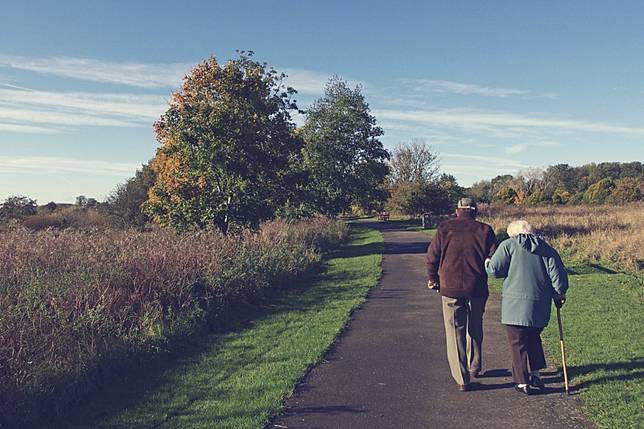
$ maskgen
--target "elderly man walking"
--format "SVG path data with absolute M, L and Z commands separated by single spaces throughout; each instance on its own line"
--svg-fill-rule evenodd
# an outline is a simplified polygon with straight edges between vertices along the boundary
M 441 223 L 427 253 L 427 263 L 429 279 L 428 287 L 439 291 L 442 296 L 442 305 L 447 347 L 447 356 L 452 376 L 461 391 L 469 391 L 471 378 L 477 377 L 482 368 L 481 352 L 483 340 L 483 315 L 488 295 L 487 274 L 484 267 L 484 261 L 493 255 L 496 248 L 496 237 L 491 227 L 484 223 L 476 221 L 477 209 L 475 201 L 469 198 L 463 198 L 457 203 L 456 217 Z

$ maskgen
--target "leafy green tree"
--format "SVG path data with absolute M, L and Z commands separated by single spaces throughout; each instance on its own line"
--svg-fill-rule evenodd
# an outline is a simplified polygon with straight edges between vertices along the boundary
M 289 113 L 298 108 L 292 98 L 295 90 L 282 84 L 285 75 L 251 59 L 252 53 L 240 52 L 239 57 L 221 66 L 214 57 L 200 63 L 185 79 L 181 90 L 173 94 L 169 108 L 155 125 L 156 138 L 161 145 L 150 165 L 156 177 L 145 206 L 145 212 L 156 222 L 181 229 L 214 225 L 225 233 L 233 226 L 257 226 L 260 221 L 273 217 L 275 213 L 293 194 L 292 163 L 301 149 L 301 140 L 294 134 L 295 126 Z
M 419 182 L 403 181 L 398 181 L 390 185 L 389 192 L 390 196 L 386 204 L 386 208 L 391 211 L 410 216 L 417 216 L 423 212 L 423 198 L 425 184 Z
M 636 178 L 644 178 L 644 166 L 641 162 L 635 161 L 636 162 L 625 163 L 621 164 L 621 170 L 619 178 L 627 178 L 631 177 Z
M 491 201 L 495 201 L 497 202 L 502 201 L 498 196 L 509 191 L 504 191 L 504 188 L 513 188 L 509 183 L 515 179 L 513 175 L 506 174 L 504 175 L 499 175 L 490 180 L 490 187 Z M 514 202 L 513 195 L 511 204 Z
M 429 183 L 435 178 L 439 170 L 438 155 L 430 150 L 426 143 L 417 140 L 412 142 L 398 145 L 394 150 L 391 158 L 389 179 L 391 183 L 402 182 L 406 182 Z
M 83 195 L 81 195 L 76 198 L 75 205 L 83 209 L 94 208 L 98 207 L 99 203 L 98 202 L 95 198 L 87 197 Z
M 417 216 L 426 213 L 430 213 L 434 215 L 440 215 L 452 213 L 458 200 L 464 193 L 463 188 L 459 186 L 453 176 L 444 174 L 428 183 L 415 183 L 415 187 L 410 196 L 406 207 L 407 211 L 402 213 Z
M 491 181 L 487 180 L 481 180 L 481 181 L 474 183 L 471 187 L 466 190 L 466 195 L 471 198 L 473 198 L 477 201 L 483 203 L 490 203 L 493 199 L 493 187 Z
M 526 204 L 533 206 L 538 205 L 543 202 L 544 202 L 544 194 L 541 190 L 537 190 L 528 196 L 526 200 Z
M 543 174 L 542 184 L 541 188 L 548 199 L 555 200 L 554 195 L 558 189 L 560 195 L 563 191 L 569 194 L 572 194 L 576 192 L 579 181 L 575 170 L 567 164 L 558 164 L 553 166 L 548 167 Z
M 400 144 L 394 149 L 390 164 L 390 173 L 388 177 L 389 198 L 386 205 L 392 211 L 412 216 L 417 216 L 427 210 L 426 205 L 427 187 L 435 178 L 438 171 L 438 155 L 430 150 L 426 143 L 419 141 Z
M 307 191 L 311 204 L 319 211 L 328 215 L 334 216 L 341 212 L 349 210 L 352 204 L 363 206 L 372 204 L 374 191 L 381 189 L 388 170 L 389 153 L 385 150 L 379 138 L 384 132 L 378 127 L 359 86 L 351 89 L 345 81 L 337 77 L 332 77 L 327 84 L 324 96 L 315 102 L 307 113 L 306 121 L 301 133 L 305 143 L 303 154 L 304 167 L 308 174 L 308 184 Z
M 613 203 L 623 203 L 641 201 L 644 194 L 644 178 L 627 177 L 625 178 L 616 180 L 613 185 L 615 185 L 608 198 L 608 202 Z
M 508 204 L 515 204 L 517 197 L 517 192 L 510 186 L 504 186 L 495 194 L 494 199 L 501 202 Z
M 437 214 L 447 214 L 452 212 L 456 206 L 459 199 L 465 195 L 465 189 L 458 184 L 456 179 L 453 175 L 442 173 L 434 182 L 434 183 L 438 191 L 442 196 L 441 198 L 436 200 L 433 204 L 430 204 L 430 212 Z
M 2 204 L 0 208 L 0 221 L 4 222 L 11 219 L 15 219 L 20 220 L 37 213 L 37 206 L 36 201 L 25 196 L 9 196 Z
M 148 198 L 148 193 L 150 189 L 154 184 L 156 176 L 148 164 L 144 164 L 141 169 L 137 170 L 134 176 L 124 183 L 118 186 L 107 199 L 107 211 L 121 218 L 128 224 L 139 227 L 143 226 L 151 220 L 142 210 L 143 205 Z
M 551 201 L 556 204 L 566 204 L 570 201 L 573 196 L 573 194 L 566 189 L 563 185 L 560 185 L 552 192 Z
M 588 187 L 584 194 L 584 202 L 590 204 L 604 204 L 607 200 L 615 186 L 614 182 L 610 179 L 606 178 L 607 179 L 602 179 L 592 185 Z

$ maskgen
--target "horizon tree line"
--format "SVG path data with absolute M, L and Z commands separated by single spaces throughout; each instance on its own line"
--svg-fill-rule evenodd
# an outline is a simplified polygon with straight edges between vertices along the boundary
M 541 169 L 530 168 L 515 175 L 502 175 L 475 183 L 469 188 L 461 188 L 454 176 L 439 172 L 438 154 L 422 140 L 399 144 L 390 154 L 380 141 L 383 131 L 372 114 L 359 85 L 352 88 L 340 77 L 334 76 L 326 83 L 324 94 L 305 110 L 300 110 L 295 99 L 297 91 L 285 84 L 286 75 L 253 59 L 253 51 L 238 51 L 238 56 L 221 65 L 214 56 L 202 61 L 185 77 L 181 88 L 173 93 L 167 110 L 153 126 L 159 146 L 152 160 L 140 168 L 132 178 L 117 187 L 103 203 L 81 195 L 73 207 L 84 210 L 95 209 L 120 218 L 129 225 L 142 226 L 151 222 L 181 230 L 214 226 L 224 233 L 248 227 L 257 228 L 261 222 L 277 217 L 296 218 L 321 214 L 332 217 L 349 212 L 369 213 L 387 210 L 414 217 L 426 212 L 450 214 L 457 199 L 467 194 L 483 202 L 521 205 L 622 203 L 641 200 L 644 193 L 644 172 L 641 162 L 589 164 L 577 167 L 560 164 Z M 23 196 L 11 196 L 0 206 L 0 221 L 24 218 L 38 213 L 36 201 Z M 304 114 L 304 124 L 298 128 L 293 119 L 293 113 Z M 56 211 L 57 204 L 52 201 L 45 207 L 48 212 Z

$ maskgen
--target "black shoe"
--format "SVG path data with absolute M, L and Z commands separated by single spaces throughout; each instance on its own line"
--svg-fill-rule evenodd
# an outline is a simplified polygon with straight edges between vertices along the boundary
M 516 391 L 526 395 L 531 395 L 533 394 L 533 390 L 531 389 L 530 385 L 526 385 L 521 387 L 517 384 L 516 383 L 514 387 Z
M 534 389 L 538 389 L 540 390 L 544 388 L 544 384 L 540 377 L 534 376 L 530 376 L 529 379 L 529 386 Z

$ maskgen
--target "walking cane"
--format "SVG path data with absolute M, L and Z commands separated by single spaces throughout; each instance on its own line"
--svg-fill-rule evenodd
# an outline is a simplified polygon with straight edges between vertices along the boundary
M 559 329 L 560 343 L 562 358 L 562 365 L 564 378 L 564 382 L 565 390 L 566 394 L 569 394 L 569 390 L 567 370 L 566 363 L 565 350 L 564 343 L 563 330 L 561 318 L 560 307 L 556 307 L 558 324 Z

